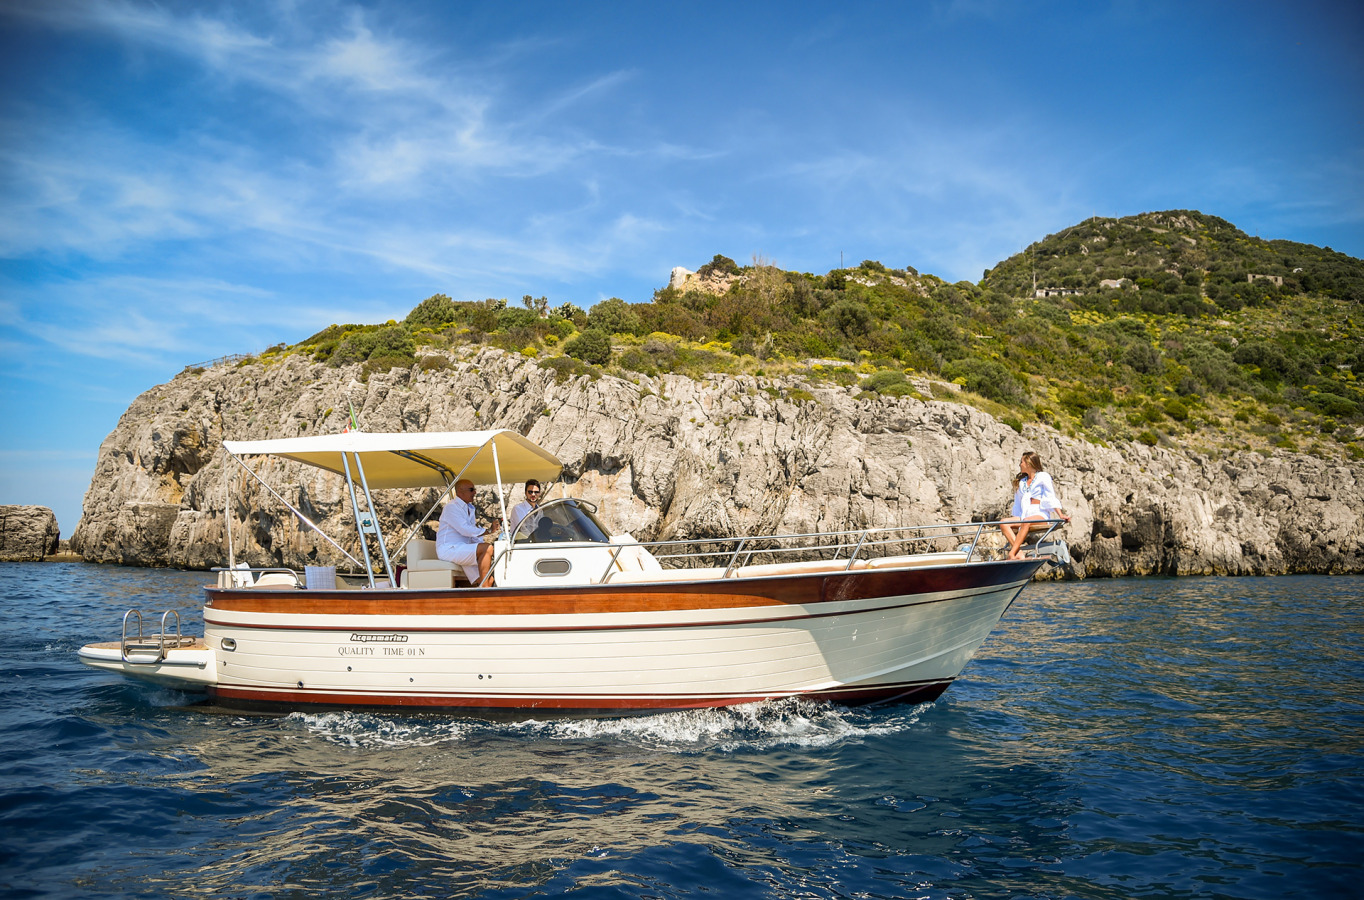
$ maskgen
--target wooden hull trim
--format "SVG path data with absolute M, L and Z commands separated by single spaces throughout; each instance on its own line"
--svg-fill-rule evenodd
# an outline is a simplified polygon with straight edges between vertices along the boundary
M 475 624 L 472 616 L 455 617 L 443 616 L 444 624 L 413 625 L 412 618 L 380 618 L 381 613 L 363 617 L 308 616 L 312 621 L 297 623 L 213 616 L 206 610 L 203 617 L 206 626 L 221 629 L 250 629 L 293 632 L 341 633 L 359 630 L 369 632 L 398 632 L 424 635 L 478 633 L 549 633 L 595 631 L 636 631 L 682 628 L 715 628 L 728 626 L 777 624 L 852 615 L 870 614 L 953 601 L 1009 587 L 1022 588 L 1026 581 L 1015 585 L 991 586 L 941 595 L 880 598 L 874 604 L 824 603 L 812 607 L 778 607 L 767 615 L 724 618 L 631 621 L 605 615 L 582 614 L 570 618 L 596 620 L 590 623 L 575 624 L 561 620 L 571 617 L 556 616 L 553 623 L 522 624 L 515 621 L 518 617 L 498 617 L 500 624 Z
M 1045 561 L 1026 559 L 1014 561 L 921 569 L 855 571 L 736 580 L 732 579 L 682 583 L 571 586 L 559 588 L 489 588 L 433 590 L 318 591 L 314 590 L 264 591 L 206 587 L 205 611 L 304 615 L 416 617 L 447 616 L 581 616 L 595 614 L 676 612 L 698 610 L 798 606 L 913 595 L 955 593 L 1027 582 Z

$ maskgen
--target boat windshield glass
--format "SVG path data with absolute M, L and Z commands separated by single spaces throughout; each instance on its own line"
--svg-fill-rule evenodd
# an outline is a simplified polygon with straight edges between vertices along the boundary
M 605 529 L 588 508 L 579 503 L 576 499 L 565 499 L 547 504 L 526 516 L 517 529 L 515 539 L 517 543 L 596 542 L 609 544 L 609 537 Z

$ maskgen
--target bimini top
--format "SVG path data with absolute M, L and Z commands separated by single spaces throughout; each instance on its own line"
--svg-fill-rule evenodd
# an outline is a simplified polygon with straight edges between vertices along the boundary
M 557 480 L 563 465 L 553 454 L 518 433 L 507 429 L 465 432 L 405 433 L 349 433 L 254 441 L 223 441 L 224 448 L 233 455 L 267 455 L 289 459 L 344 475 L 343 455 L 358 454 L 368 486 L 373 489 L 443 487 L 458 476 L 483 485 L 497 482 L 492 448 L 496 446 L 498 471 L 504 484 L 534 478 L 545 481 Z M 358 474 L 352 465 L 351 473 L 358 481 Z

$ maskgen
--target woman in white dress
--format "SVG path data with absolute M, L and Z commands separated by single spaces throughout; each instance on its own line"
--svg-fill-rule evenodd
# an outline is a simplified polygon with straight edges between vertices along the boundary
M 1069 521 L 1070 517 L 1063 513 L 1051 476 L 1044 471 L 1039 455 L 1033 451 L 1024 451 L 1020 463 L 1021 470 L 1011 518 L 1001 523 L 1000 528 L 1010 546 L 1008 560 L 1019 558 L 1023 542 L 1029 530 L 1043 526 L 1028 524 L 1032 521 L 1058 519 Z

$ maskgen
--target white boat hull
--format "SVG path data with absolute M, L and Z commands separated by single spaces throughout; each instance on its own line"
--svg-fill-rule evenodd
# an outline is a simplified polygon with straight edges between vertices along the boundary
M 205 612 L 205 643 L 216 652 L 217 673 L 207 691 L 224 704 L 258 706 L 397 706 L 433 708 L 610 711 L 693 708 L 793 696 L 820 697 L 848 702 L 933 699 L 960 673 L 1031 576 L 1035 565 L 1014 566 L 1017 576 L 934 590 L 835 599 L 841 587 L 859 576 L 769 579 L 746 586 L 746 593 L 687 608 L 646 608 L 584 612 L 497 613 L 496 589 L 475 595 L 486 612 L 451 614 L 416 612 L 392 592 L 375 592 L 372 600 L 343 602 L 321 597 L 318 606 L 347 607 L 333 612 L 297 612 L 299 592 L 286 593 L 292 602 L 273 611 L 231 601 L 242 592 L 215 591 Z M 770 596 L 810 590 L 813 580 L 818 601 L 802 603 L 783 602 Z M 619 592 L 622 606 L 651 607 L 637 592 Z M 671 585 L 671 601 L 694 596 L 691 585 Z M 451 600 L 431 597 L 427 605 L 453 606 Z M 605 592 L 598 588 L 591 598 L 601 607 Z M 978 564 L 963 568 L 979 573 L 990 567 Z

